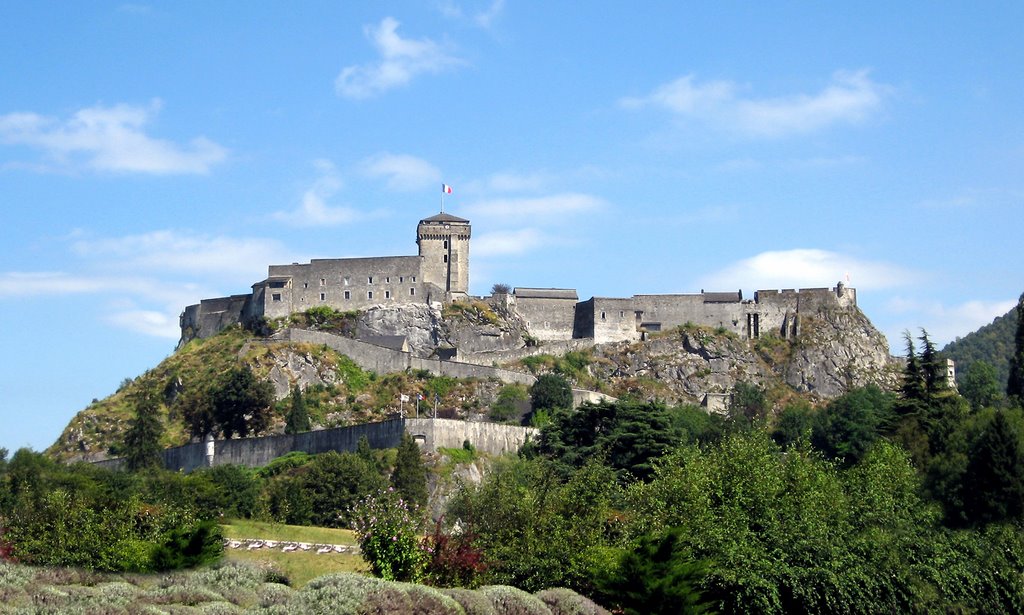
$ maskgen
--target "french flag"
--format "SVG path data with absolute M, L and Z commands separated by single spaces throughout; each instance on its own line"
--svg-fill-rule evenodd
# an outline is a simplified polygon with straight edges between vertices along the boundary
M 451 186 L 446 184 L 442 184 L 442 192 L 445 194 L 451 194 L 452 192 L 452 188 Z

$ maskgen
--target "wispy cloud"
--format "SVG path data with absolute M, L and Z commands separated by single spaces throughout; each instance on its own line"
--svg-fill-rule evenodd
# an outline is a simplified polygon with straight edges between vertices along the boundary
M 279 211 L 272 214 L 273 219 L 298 227 L 321 226 L 335 226 L 352 222 L 360 218 L 360 214 L 355 208 L 340 206 L 332 206 L 327 203 L 340 191 L 344 184 L 340 175 L 331 161 L 321 159 L 313 163 L 319 175 L 309 188 L 304 191 L 299 206 L 293 211 Z
M 591 195 L 579 193 L 563 193 L 547 196 L 512 198 L 501 198 L 476 202 L 466 207 L 467 211 L 474 216 L 493 218 L 516 219 L 520 220 L 524 217 L 549 218 L 580 214 L 601 209 L 606 205 L 602 199 Z
M 448 49 L 428 38 L 418 39 L 402 38 L 397 31 L 400 23 L 392 17 L 386 17 L 376 26 L 365 26 L 364 32 L 380 55 L 379 60 L 361 65 L 351 65 L 344 68 L 335 80 L 336 92 L 342 96 L 355 99 L 370 98 L 391 89 L 405 85 L 418 75 L 426 73 L 435 74 L 465 64 L 464 60 L 452 54 Z
M 409 155 L 399 155 L 387 153 L 383 153 L 365 160 L 361 165 L 363 174 L 373 178 L 384 178 L 389 189 L 399 191 L 413 191 L 420 190 L 433 184 L 440 185 L 442 176 L 440 170 L 425 160 Z
M 809 288 L 830 286 L 850 275 L 850 285 L 865 290 L 892 288 L 912 282 L 918 275 L 895 264 L 864 260 L 844 254 L 818 249 L 793 249 L 782 251 L 769 251 L 741 260 L 718 271 L 702 277 L 698 282 L 701 287 L 712 289 L 742 289 L 752 291 L 760 289 L 791 288 Z
M 202 136 L 192 139 L 187 146 L 148 136 L 144 128 L 160 110 L 161 102 L 155 99 L 148 107 L 123 104 L 110 107 L 100 105 L 79 110 L 66 120 L 29 113 L 13 113 L 0 116 L 0 143 L 11 145 L 22 145 L 41 150 L 51 162 L 63 167 L 75 168 L 79 166 L 98 171 L 161 174 L 206 174 L 212 166 L 225 160 L 228 152 L 225 148 Z
M 84 259 L 103 263 L 105 268 L 120 271 L 171 273 L 186 274 L 190 277 L 203 276 L 218 276 L 230 278 L 255 278 L 264 275 L 267 263 L 284 261 L 289 255 L 279 240 L 260 238 L 239 238 L 171 230 L 160 230 L 146 233 L 113 238 L 78 238 L 71 243 L 72 253 Z
M 800 94 L 771 98 L 743 98 L 740 93 L 741 87 L 733 81 L 717 80 L 701 83 L 691 74 L 659 86 L 647 96 L 622 98 L 619 105 L 628 109 L 654 107 L 670 111 L 678 117 L 707 124 L 717 129 L 752 137 L 779 137 L 816 131 L 838 123 L 852 123 L 862 121 L 881 109 L 885 97 L 891 88 L 870 79 L 868 70 L 837 71 L 828 85 L 815 94 Z
M 219 236 L 175 230 L 158 230 L 153 232 L 117 237 L 89 237 L 80 231 L 67 238 L 67 246 L 73 258 L 64 271 L 0 271 L 0 301 L 50 297 L 88 296 L 92 302 L 103 307 L 102 319 L 113 326 L 169 339 L 179 338 L 178 317 L 183 307 L 206 297 L 218 296 L 226 289 L 236 290 L 265 277 L 267 263 L 295 260 L 276 239 Z
M 442 15 L 450 19 L 466 20 L 483 29 L 489 29 L 502 13 L 505 5 L 505 0 L 492 0 L 488 3 L 472 3 L 477 5 L 485 4 L 484 8 L 478 8 L 474 10 L 464 10 L 460 4 L 451 0 L 446 0 L 438 4 L 438 8 Z
M 516 230 L 498 231 L 482 234 L 473 238 L 473 255 L 485 258 L 495 256 L 510 256 L 523 254 L 535 249 L 545 243 L 545 238 L 539 230 L 534 228 L 525 228 Z

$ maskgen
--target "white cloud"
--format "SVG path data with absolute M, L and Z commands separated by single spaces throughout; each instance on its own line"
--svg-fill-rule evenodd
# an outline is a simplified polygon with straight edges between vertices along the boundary
M 488 29 L 504 10 L 505 0 L 493 0 L 484 8 L 477 11 L 470 11 L 470 21 L 475 25 L 485 29 Z M 446 0 L 438 4 L 438 9 L 444 17 L 451 19 L 462 20 L 466 18 L 466 13 L 460 4 L 450 0 Z
M 174 313 L 170 313 L 150 310 L 125 310 L 111 312 L 105 320 L 116 327 L 155 337 L 176 340 L 180 338 L 181 334 L 178 316 Z
M 839 71 L 833 74 L 831 83 L 816 94 L 799 94 L 783 97 L 758 99 L 740 97 L 740 87 L 735 82 L 719 80 L 698 84 L 694 75 L 688 75 L 658 87 L 649 95 L 642 97 L 629 97 L 619 100 L 622 107 L 629 109 L 655 107 L 665 109 L 683 118 L 688 118 L 711 125 L 716 128 L 752 137 L 778 137 L 815 131 L 836 124 L 862 121 L 881 108 L 884 97 L 890 91 L 889 87 L 870 80 L 867 69 L 853 72 Z
M 415 156 L 384 153 L 365 160 L 362 165 L 362 170 L 365 175 L 375 178 L 386 178 L 388 188 L 397 191 L 416 191 L 435 184 L 439 190 L 442 176 L 439 169 L 428 162 Z
M 372 97 L 388 90 L 405 85 L 418 75 L 425 73 L 438 73 L 465 64 L 464 60 L 452 55 L 442 46 L 426 37 L 420 40 L 403 38 L 397 32 L 400 23 L 392 17 L 385 17 L 378 26 L 366 26 L 363 30 L 381 56 L 378 61 L 362 65 L 351 65 L 344 68 L 335 80 L 335 87 L 338 94 L 347 98 L 360 99 Z
M 516 230 L 498 231 L 482 234 L 473 238 L 472 255 L 485 258 L 493 256 L 504 256 L 519 255 L 535 249 L 544 243 L 544 236 L 536 229 L 530 228 Z
M 917 338 L 920 328 L 924 328 L 928 333 L 930 338 L 940 347 L 953 340 L 976 330 L 982 326 L 991 323 L 995 317 L 1003 315 L 1016 305 L 1016 300 L 994 301 L 971 300 L 955 305 L 945 305 L 941 302 L 899 297 L 893 297 L 886 304 L 886 310 L 901 315 L 911 315 L 917 322 L 907 323 L 892 332 L 890 339 L 902 340 L 902 330 L 909 330 Z
M 762 289 L 827 287 L 850 276 L 850 286 L 864 290 L 873 290 L 891 288 L 912 282 L 916 278 L 915 274 L 899 266 L 883 262 L 862 260 L 843 254 L 817 249 L 795 249 L 791 250 L 764 252 L 742 260 L 701 278 L 698 285 L 709 290 L 728 289 L 742 289 L 752 291 Z
M 576 193 L 564 193 L 548 196 L 516 198 L 502 198 L 476 202 L 466 208 L 470 214 L 479 217 L 520 219 L 524 217 L 541 218 L 548 218 L 561 216 L 569 214 L 579 214 L 600 209 L 605 206 L 604 201 L 591 195 Z
M 74 167 L 80 164 L 97 171 L 131 172 L 161 174 L 205 174 L 214 165 L 223 161 L 227 155 L 226 149 L 204 137 L 193 138 L 187 146 L 151 137 L 144 132 L 145 125 L 160 111 L 160 100 L 154 100 L 148 108 L 123 104 L 111 107 L 97 106 L 81 109 L 64 121 L 31 113 L 14 113 L 0 116 L 0 142 L 15 145 L 24 145 L 41 150 L 51 159 L 61 165 Z
M 349 207 L 329 206 L 328 202 L 343 186 L 342 180 L 333 164 L 329 161 L 320 159 L 313 163 L 319 172 L 319 176 L 303 194 L 298 209 L 291 211 L 279 211 L 272 214 L 272 218 L 293 226 L 301 227 L 316 226 L 334 226 L 348 223 L 357 220 L 360 216 L 358 211 Z
M 147 233 L 114 238 L 78 239 L 71 244 L 72 252 L 81 257 L 101 261 L 107 269 L 141 272 L 173 272 L 186 274 L 190 276 L 211 275 L 235 278 L 254 278 L 264 276 L 266 263 L 288 259 L 287 252 L 278 240 L 259 238 L 237 238 L 169 230 L 159 230 Z

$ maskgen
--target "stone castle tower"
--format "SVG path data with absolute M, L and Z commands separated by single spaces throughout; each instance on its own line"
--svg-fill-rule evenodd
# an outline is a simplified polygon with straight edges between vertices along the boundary
M 421 260 L 421 273 L 423 282 L 431 283 L 443 290 L 454 300 L 466 297 L 469 289 L 469 243 L 471 235 L 471 226 L 468 220 L 445 213 L 441 213 L 420 221 L 417 228 L 417 243 Z

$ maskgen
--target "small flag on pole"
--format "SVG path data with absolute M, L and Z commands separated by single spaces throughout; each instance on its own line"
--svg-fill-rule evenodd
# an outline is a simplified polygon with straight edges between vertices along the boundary
M 402 402 L 406 402 L 410 401 L 410 400 L 409 396 L 404 394 L 400 394 L 400 401 Z
M 452 188 L 451 186 L 446 184 L 442 184 L 442 192 L 445 194 L 451 194 L 452 192 Z

